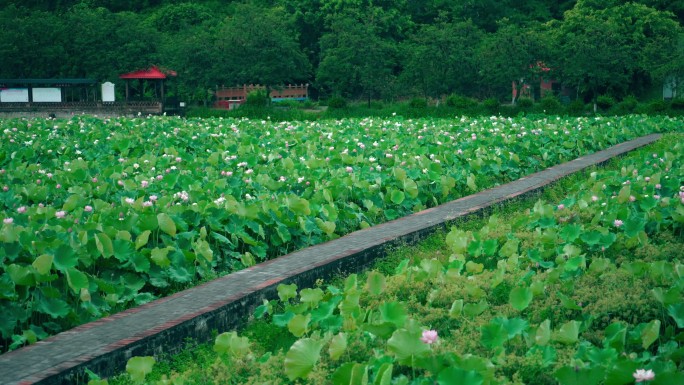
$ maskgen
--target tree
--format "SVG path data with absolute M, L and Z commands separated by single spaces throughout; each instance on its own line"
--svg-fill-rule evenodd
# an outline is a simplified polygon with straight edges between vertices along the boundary
M 7 78 L 23 78 L 58 77 L 63 73 L 62 69 L 65 52 L 63 45 L 54 43 L 65 41 L 63 23 L 59 17 L 49 12 L 39 11 L 29 12 L 25 9 L 10 6 L 0 12 L 0 57 L 2 57 L 2 65 L 0 65 L 0 73 Z
M 565 18 L 555 30 L 555 37 L 558 42 L 560 62 L 558 68 L 564 80 L 595 101 L 598 95 L 606 93 L 618 97 L 637 91 L 640 86 L 653 80 L 662 79 L 667 74 L 671 53 L 677 51 L 677 40 L 681 28 L 671 15 L 640 4 L 631 3 L 599 9 L 591 7 L 580 1 L 575 8 L 565 13 Z
M 316 78 L 319 85 L 330 92 L 348 97 L 366 96 L 369 104 L 371 99 L 387 95 L 394 78 L 394 69 L 396 61 L 396 43 L 388 39 L 383 39 L 379 34 L 372 18 L 359 19 L 350 15 L 340 15 L 333 21 L 330 32 L 326 33 L 321 39 L 321 59 Z
M 477 71 L 476 48 L 480 43 L 484 33 L 471 22 L 447 22 L 442 20 L 433 24 L 424 25 L 406 42 L 402 46 L 403 67 L 402 82 L 419 89 L 427 97 L 437 97 L 454 92 L 463 95 L 473 95 L 477 86 Z
M 220 66 L 225 74 L 225 82 L 229 84 L 256 83 L 271 87 L 277 87 L 290 82 L 306 81 L 310 73 L 310 64 L 298 44 L 298 35 L 286 13 L 280 8 L 263 9 L 247 4 L 236 5 L 234 14 L 226 19 L 219 31 L 217 39 L 218 48 L 221 54 L 221 62 Z
M 550 42 L 544 29 L 523 28 L 508 23 L 504 20 L 496 32 L 488 35 L 484 38 L 478 50 L 479 75 L 490 96 L 501 96 L 510 92 L 510 85 L 514 82 L 518 89 L 516 94 L 520 95 L 523 86 L 534 79 L 538 79 L 549 65 L 548 61 L 550 57 Z

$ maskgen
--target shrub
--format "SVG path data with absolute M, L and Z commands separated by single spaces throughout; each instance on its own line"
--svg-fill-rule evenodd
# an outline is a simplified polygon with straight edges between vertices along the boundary
M 412 108 L 417 108 L 422 109 L 427 108 L 427 100 L 422 98 L 414 98 L 409 101 L 409 107 Z
M 607 110 L 611 108 L 616 103 L 614 98 L 612 96 L 606 95 L 601 95 L 597 97 L 596 102 L 597 106 L 602 110 Z
M 635 111 L 638 105 L 638 100 L 632 95 L 625 97 L 622 101 L 618 103 L 614 106 L 613 111 L 616 114 L 627 114 L 631 113 Z
M 371 101 L 370 107 L 371 109 L 380 110 L 384 108 L 384 104 L 382 101 L 374 100 L 375 101 Z
M 578 115 L 583 113 L 585 109 L 585 105 L 582 100 L 578 99 L 577 99 L 573 101 L 568 105 L 568 110 L 571 114 Z
M 270 101 L 266 90 L 255 90 L 249 93 L 247 96 L 245 103 L 246 106 L 259 107 L 264 107 L 268 105 Z
M 670 101 L 670 107 L 674 110 L 684 110 L 684 98 L 677 98 Z
M 669 106 L 668 102 L 667 102 L 663 100 L 652 100 L 646 107 L 647 114 L 648 113 L 660 113 L 664 112 L 668 110 Z
M 528 110 L 532 107 L 534 103 L 532 99 L 530 98 L 519 98 L 516 103 L 518 107 L 522 110 Z
M 347 100 L 340 96 L 332 96 L 328 101 L 328 107 L 332 109 L 341 109 L 346 107 L 347 105 Z
M 487 112 L 490 113 L 498 112 L 500 105 L 500 103 L 498 99 L 494 98 L 488 98 L 483 101 L 482 104 L 483 109 Z
M 544 112 L 549 113 L 559 113 L 562 108 L 560 101 L 556 97 L 552 96 L 546 96 L 539 101 L 539 106 Z
M 477 101 L 471 98 L 463 96 L 453 94 L 449 96 L 445 100 L 446 105 L 450 107 L 454 107 L 458 109 L 468 109 L 477 106 Z

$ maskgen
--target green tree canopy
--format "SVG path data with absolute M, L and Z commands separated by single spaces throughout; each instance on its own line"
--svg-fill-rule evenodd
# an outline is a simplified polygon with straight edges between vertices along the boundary
M 481 43 L 484 33 L 470 21 L 462 22 L 451 22 L 441 21 L 437 23 L 424 25 L 409 39 L 402 45 L 403 59 L 402 83 L 408 89 L 414 88 L 425 96 L 434 97 L 452 93 L 464 94 L 474 94 L 478 84 L 478 77 L 477 48 Z
M 566 12 L 564 21 L 554 30 L 558 48 L 558 67 L 564 81 L 575 86 L 582 92 L 594 99 L 600 94 L 607 93 L 617 96 L 621 96 L 635 89 L 639 84 L 664 77 L 666 73 L 671 52 L 676 52 L 680 27 L 670 14 L 639 4 L 632 3 L 599 9 L 587 6 L 581 1 L 574 9 Z
M 220 67 L 228 84 L 257 83 L 272 87 L 291 82 L 299 82 L 306 81 L 309 77 L 311 68 L 306 56 L 301 50 L 298 43 L 298 35 L 294 28 L 291 20 L 282 8 L 261 8 L 247 4 L 242 4 L 235 7 L 234 13 L 225 20 L 218 32 L 217 47 L 221 57 Z
M 321 60 L 317 73 L 317 83 L 324 89 L 333 94 L 337 94 L 349 97 L 364 97 L 368 99 L 389 95 L 394 79 L 394 68 L 396 64 L 396 45 L 393 41 L 381 38 L 377 30 L 377 26 L 369 19 L 360 20 L 350 15 L 340 15 L 333 21 L 330 32 L 326 33 L 321 39 Z

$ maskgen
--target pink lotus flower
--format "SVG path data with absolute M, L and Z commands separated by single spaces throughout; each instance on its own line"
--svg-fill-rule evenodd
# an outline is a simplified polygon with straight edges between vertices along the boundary
M 145 188 L 149 186 L 149 182 L 145 180 L 144 179 L 141 183 L 142 188 Z
M 7 186 L 3 186 L 3 191 L 5 191 L 5 192 L 9 190 L 9 187 Z
M 21 214 L 25 213 L 27 209 L 26 206 L 22 206 L 17 209 L 17 212 Z
M 591 198 L 593 202 L 595 202 L 599 200 L 598 196 L 593 195 Z
M 650 381 L 654 379 L 655 378 L 655 374 L 652 370 L 638 369 L 633 374 L 633 376 L 637 383 L 646 381 Z
M 349 166 L 347 166 L 345 170 L 346 170 L 347 173 L 351 173 L 353 172 L 353 168 Z
M 157 201 L 158 197 L 155 195 L 151 195 L 149 198 L 150 201 L 153 202 Z
M 662 185 L 661 187 L 661 184 L 656 184 L 655 187 L 657 189 L 661 189 Z
M 62 187 L 61 184 L 57 184 L 55 187 L 56 189 L 60 189 Z
M 66 212 L 64 211 L 58 211 L 55 213 L 55 217 L 60 218 L 60 219 L 65 217 L 66 216 Z
M 93 207 L 89 205 L 87 205 L 84 207 L 84 211 L 87 212 L 91 212 L 93 211 Z
M 153 205 L 153 202 L 149 201 L 145 201 L 144 203 L 143 201 L 143 207 L 149 207 Z
M 622 220 L 616 219 L 614 222 L 614 226 L 619 228 L 620 227 L 623 225 L 623 221 Z
M 98 181 L 99 180 L 95 177 L 94 177 L 91 179 L 93 183 L 97 183 Z
M 632 202 L 636 201 L 636 198 L 634 196 L 630 196 L 629 198 L 630 202 Z
M 438 339 L 438 335 L 437 331 L 433 330 L 426 330 L 422 332 L 422 335 L 420 339 L 421 341 L 427 344 L 431 344 L 435 343 Z
M 3 223 L 6 224 L 12 224 L 13 222 L 13 218 L 10 217 L 8 218 L 3 219 Z
M 557 207 L 558 210 L 561 210 L 565 209 L 565 208 L 564 204 L 559 204 Z

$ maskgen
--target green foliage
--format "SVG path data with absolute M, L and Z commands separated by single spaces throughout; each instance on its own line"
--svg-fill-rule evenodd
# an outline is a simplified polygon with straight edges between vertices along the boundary
M 141 384 L 145 382 L 145 377 L 151 372 L 154 365 L 156 361 L 153 357 L 132 357 L 127 363 L 126 367 L 126 371 L 130 376 L 133 382 L 136 383 Z
M 216 1 L 185 2 L 161 0 L 137 1 L 90 0 L 24 1 L 3 0 L 0 15 L 0 29 L 11 31 L 0 51 L 3 61 L 0 78 L 87 78 L 116 81 L 119 96 L 123 98 L 123 83 L 117 75 L 155 64 L 178 71 L 169 90 L 182 101 L 205 106 L 211 103 L 211 92 L 217 85 L 262 84 L 275 87 L 294 82 L 313 84 L 312 90 L 324 97 L 337 93 L 349 98 L 395 100 L 420 95 L 437 99 L 454 93 L 466 97 L 508 97 L 512 81 L 534 86 L 541 78 L 560 79 L 588 100 L 609 92 L 618 98 L 631 94 L 642 95 L 659 88 L 663 78 L 684 73 L 684 51 L 679 41 L 684 9 L 677 1 L 612 2 L 608 3 L 534 0 L 522 2 L 444 2 L 416 3 L 404 0 L 395 2 L 314 2 L 307 0 L 257 1 L 224 5 Z
M 270 98 L 265 89 L 260 89 L 262 90 L 257 90 L 253 91 L 248 94 L 244 104 L 245 106 L 254 107 L 264 107 L 270 104 Z
M 13 349 L 67 329 L 183 289 L 191 285 L 374 224 L 461 197 L 651 131 L 680 130 L 681 120 L 663 117 L 587 118 L 557 118 L 554 130 L 547 129 L 548 119 L 511 118 L 409 119 L 400 116 L 386 119 L 344 119 L 307 123 L 241 119 L 182 119 L 163 117 L 103 120 L 81 116 L 70 120 L 3 120 L 2 131 L 8 156 L 1 158 L 0 184 L 9 186 L 0 195 L 3 218 L 12 218 L 0 231 L 3 261 L 0 272 L 0 311 L 9 315 L 0 325 L 4 350 Z M 661 214 L 653 183 L 639 186 L 634 182 L 606 192 L 615 194 L 615 204 L 629 204 L 635 194 L 632 210 L 614 215 L 625 223 L 618 233 L 609 221 L 586 229 L 576 224 L 545 235 L 545 243 L 528 252 L 520 249 L 525 242 L 490 235 L 483 231 L 455 233 L 447 237 L 455 259 L 443 267 L 445 257 L 431 258 L 418 265 L 416 275 L 431 283 L 449 269 L 452 274 L 483 275 L 506 259 L 505 269 L 512 270 L 528 259 L 540 270 L 558 266 L 564 275 L 581 275 L 593 259 L 582 247 L 594 252 L 628 240 L 625 247 L 646 243 L 657 225 L 654 218 L 669 214 L 677 224 L 679 212 L 673 209 Z M 527 295 L 511 298 L 508 288 L 528 286 L 535 298 L 524 311 L 545 302 L 531 282 L 506 282 L 503 268 L 492 288 L 476 284 L 463 288 L 468 296 L 447 299 L 428 289 L 412 292 L 421 302 L 442 304 L 446 311 L 459 300 L 447 322 L 457 322 L 459 315 L 472 320 L 510 302 L 523 309 Z M 309 320 L 301 311 L 260 308 L 262 314 L 298 335 L 305 335 L 322 323 L 326 329 L 337 333 L 347 319 L 332 314 L 339 304 L 317 290 L 291 288 L 279 291 L 282 300 L 314 312 Z M 388 299 L 386 308 L 377 307 L 373 327 L 380 334 L 390 334 L 402 325 L 411 310 Z M 615 308 L 617 302 L 606 303 L 604 316 L 626 315 L 624 321 L 648 322 L 655 311 L 645 312 L 642 299 L 630 301 L 636 308 Z M 554 217 L 553 205 L 543 205 L 532 215 L 533 223 L 546 233 L 567 219 Z M 363 315 L 358 297 L 344 298 L 343 308 L 354 320 Z M 377 276 L 356 286 L 368 287 L 380 299 L 388 289 Z M 566 290 L 553 289 L 568 297 L 558 309 L 578 311 L 579 301 Z M 563 200 L 568 209 L 590 201 L 586 196 Z M 521 127 L 540 132 L 518 138 Z M 673 192 L 672 180 L 658 176 L 660 182 Z M 467 128 L 470 135 L 465 143 L 456 134 Z M 555 325 L 559 317 L 551 313 L 534 322 L 549 318 Z M 358 134 L 359 127 L 369 128 L 361 139 Z M 441 144 L 425 142 L 439 136 Z M 649 198 L 638 195 L 647 187 Z M 175 135 L 153 135 L 168 130 Z M 43 160 L 44 154 L 53 154 L 49 161 Z
M 645 107 L 645 108 L 648 113 L 655 114 L 662 113 L 668 110 L 669 106 L 669 105 L 666 101 L 662 100 L 653 100 L 648 103 Z
M 614 105 L 612 112 L 622 115 L 632 113 L 636 111 L 638 104 L 638 100 L 633 95 L 629 95 L 622 100 L 618 103 Z
M 527 110 L 531 109 L 534 103 L 532 99 L 523 97 L 524 98 L 519 98 L 516 102 L 516 104 L 519 108 L 523 110 Z
M 286 327 L 296 317 L 309 320 L 307 333 L 283 352 L 267 350 L 260 359 L 256 349 L 269 345 L 274 331 L 264 332 L 263 346 L 259 334 L 253 334 L 255 355 L 227 355 L 179 374 L 206 378 L 207 373 L 239 383 L 258 383 L 301 379 L 314 383 L 454 383 L 477 384 L 521 381 L 544 384 L 632 384 L 637 369 L 652 369 L 660 381 L 677 384 L 682 378 L 678 365 L 680 358 L 679 336 L 681 315 L 682 240 L 681 235 L 684 214 L 679 197 L 679 183 L 684 169 L 673 166 L 684 161 L 684 147 L 679 133 L 616 161 L 602 169 L 594 168 L 578 176 L 562 180 L 538 201 L 513 202 L 504 215 L 458 223 L 441 246 L 404 250 L 410 258 L 396 257 L 396 268 L 340 280 L 338 287 L 302 289 L 296 302 L 297 287 L 280 286 L 285 302 L 272 301 L 271 306 L 290 313 L 287 323 L 272 318 L 273 329 Z M 476 234 L 481 242 L 484 235 L 502 245 L 497 251 L 497 265 L 475 268 L 468 250 Z M 649 218 L 640 230 L 627 229 L 628 216 L 621 226 L 615 226 L 615 219 L 627 212 L 631 218 Z M 658 205 L 643 204 L 655 190 L 674 199 L 662 199 Z M 510 302 L 493 300 L 504 293 L 510 293 Z M 316 320 L 339 320 L 335 330 L 328 329 L 334 324 Z M 232 341 L 238 335 L 229 333 L 218 336 Z M 428 330 L 436 331 L 438 339 L 426 338 Z M 598 240 L 583 235 L 597 232 Z M 409 178 L 398 171 L 395 178 Z M 591 121 L 603 122 L 603 117 Z
M 497 113 L 500 107 L 500 103 L 498 99 L 494 98 L 488 98 L 483 101 L 482 104 L 483 109 L 488 113 Z
M 451 94 L 446 99 L 446 105 L 450 107 L 454 107 L 460 110 L 467 110 L 476 107 L 478 103 L 476 100 L 461 95 Z
M 301 339 L 294 343 L 286 355 L 284 363 L 284 369 L 286 374 L 291 381 L 300 378 L 306 378 L 320 358 L 320 352 L 322 347 L 321 343 L 312 339 L 307 338 L 305 339 Z
M 608 95 L 599 95 L 596 100 L 597 105 L 601 110 L 606 111 L 610 109 L 616 103 L 614 98 L 612 96 Z
M 342 109 L 347 107 L 347 103 L 346 99 L 341 96 L 334 96 L 329 99 L 328 98 L 327 104 L 328 108 L 335 109 Z
M 561 112 L 562 106 L 560 102 L 557 97 L 551 96 L 545 96 L 540 100 L 538 104 L 540 109 L 544 112 L 548 114 L 555 114 Z
M 670 107 L 671 109 L 676 111 L 680 111 L 684 110 L 684 98 L 680 97 L 678 98 L 672 99 L 670 102 Z
M 579 115 L 584 113 L 585 111 L 585 106 L 584 102 L 580 99 L 576 99 L 570 103 L 568 107 L 568 111 L 572 114 L 575 115 Z
M 409 101 L 409 107 L 412 108 L 416 108 L 420 109 L 427 108 L 427 100 L 422 98 L 414 98 Z

